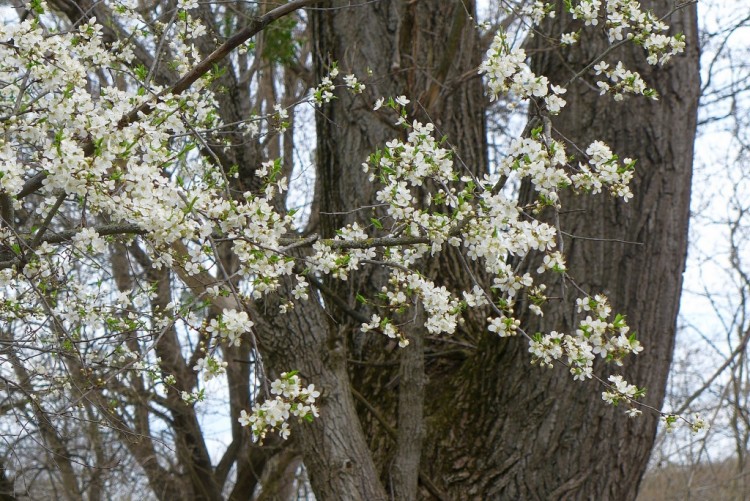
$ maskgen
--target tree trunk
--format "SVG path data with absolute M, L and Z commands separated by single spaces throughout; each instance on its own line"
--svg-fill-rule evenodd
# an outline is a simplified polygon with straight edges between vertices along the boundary
M 671 359 L 686 251 L 692 162 L 699 84 L 696 8 L 690 5 L 670 18 L 673 31 L 686 33 L 688 51 L 664 68 L 648 67 L 642 50 L 628 44 L 610 56 L 637 71 L 659 92 L 661 99 L 656 102 L 633 98 L 619 103 L 601 97 L 582 81 L 568 87 L 566 110 L 552 122 L 559 138 L 586 147 L 592 140 L 603 139 L 619 154 L 639 159 L 633 187 L 635 198 L 626 204 L 606 196 L 563 196 L 560 226 L 573 236 L 564 241 L 570 274 L 585 291 L 608 293 L 615 311 L 624 313 L 646 349 L 642 354 L 627 361 L 621 372 L 627 380 L 649 390 L 644 403 L 660 409 Z M 458 498 L 487 497 L 537 499 L 575 498 L 634 499 L 653 444 L 659 416 L 647 411 L 638 419 L 627 418 L 622 409 L 608 406 L 601 401 L 602 387 L 593 382 L 574 382 L 563 366 L 548 370 L 528 366 L 527 342 L 522 339 L 494 339 L 488 335 L 462 372 L 456 405 L 443 415 L 451 426 L 432 435 L 441 438 L 441 450 L 435 451 L 435 471 Z M 548 76 L 553 83 L 563 84 L 572 74 L 571 68 L 581 68 L 607 48 L 601 34 L 582 40 L 569 51 L 539 51 L 532 56 L 533 71 Z M 571 305 L 575 295 L 561 285 L 548 296 L 565 297 L 558 308 L 548 308 L 542 321 L 525 320 L 527 332 L 573 331 L 578 320 Z M 560 9 L 555 20 L 542 28 L 549 34 L 576 30 Z M 532 202 L 534 195 L 527 189 L 522 194 L 523 202 Z M 597 366 L 600 376 L 608 372 Z
M 322 107 L 317 119 L 318 141 L 318 177 L 317 194 L 320 201 L 320 229 L 323 236 L 333 236 L 335 229 L 354 222 L 370 227 L 370 219 L 382 215 L 377 209 L 351 211 L 357 207 L 377 205 L 374 185 L 360 167 L 370 154 L 392 139 L 406 136 L 402 127 L 393 125 L 397 116 L 392 112 L 372 113 L 372 105 L 378 98 L 405 95 L 413 101 L 408 107 L 410 117 L 435 124 L 438 137 L 445 135 L 458 154 L 456 160 L 465 171 L 481 176 L 487 169 L 483 110 L 486 102 L 477 70 L 482 56 L 473 22 L 474 1 L 431 1 L 419 2 L 386 1 L 360 4 L 350 8 L 340 8 L 345 2 L 329 2 L 326 6 L 335 8 L 312 11 L 317 80 L 327 75 L 331 62 L 336 62 L 342 74 L 353 73 L 368 84 L 364 99 L 341 90 L 334 101 Z M 426 430 L 422 420 L 423 380 L 434 373 L 444 376 L 457 368 L 459 360 L 431 357 L 434 353 L 447 351 L 444 342 L 427 339 L 422 349 L 418 329 L 408 333 L 413 344 L 397 353 L 392 343 L 377 334 L 360 334 L 361 318 L 354 318 L 332 300 L 330 308 L 348 342 L 351 380 L 359 398 L 358 413 L 381 478 L 393 498 L 409 499 L 416 495 L 416 479 L 423 468 L 420 461 L 421 437 Z M 344 282 L 328 281 L 326 286 L 339 300 L 367 316 L 367 308 L 358 306 L 355 296 L 359 293 L 371 298 L 385 283 L 388 273 L 382 269 L 367 269 Z M 453 290 L 467 281 L 456 252 L 449 250 L 424 265 L 427 276 Z M 466 329 L 461 335 L 476 336 Z M 431 358 L 424 369 L 425 355 Z
M 450 499 L 634 499 L 654 440 L 658 417 L 649 412 L 634 420 L 601 400 L 602 387 L 595 382 L 574 382 L 564 366 L 550 370 L 529 366 L 528 343 L 522 338 L 499 339 L 472 317 L 456 336 L 477 348 L 439 357 L 436 340 L 425 342 L 427 385 L 423 426 L 424 440 L 420 467 L 421 497 L 439 491 Z M 692 4 L 669 18 L 673 31 L 686 33 L 688 51 L 662 68 L 648 67 L 642 49 L 628 44 L 607 56 L 638 72 L 661 94 L 658 102 L 633 97 L 618 104 L 580 80 L 568 87 L 566 110 L 553 121 L 556 138 L 584 147 L 594 140 L 605 140 L 619 156 L 638 158 L 633 200 L 626 204 L 606 196 L 562 196 L 561 229 L 574 236 L 564 241 L 570 276 L 586 291 L 608 293 L 615 311 L 625 314 L 647 350 L 615 372 L 648 391 L 645 404 L 660 408 L 671 358 L 686 249 L 693 145 L 699 84 L 696 11 Z M 460 20 L 463 9 L 472 14 L 472 2 L 381 2 L 313 12 L 318 77 L 334 59 L 344 73 L 366 74 L 367 66 L 377 78 L 367 84 L 370 98 L 406 94 L 412 101 L 412 116 L 432 118 L 469 169 L 480 174 L 486 167 L 481 93 L 463 79 L 474 77 L 478 59 L 471 23 Z M 324 235 L 355 219 L 367 225 L 372 212 L 341 213 L 373 202 L 374 189 L 358 167 L 371 151 L 400 132 L 343 91 L 318 117 L 319 193 L 321 204 L 321 230 Z M 384 485 L 390 483 L 389 465 L 398 449 L 393 443 L 394 428 L 398 429 L 398 382 L 397 355 L 374 350 L 379 341 L 357 335 L 358 321 L 338 324 L 349 338 L 349 356 L 358 362 L 349 370 L 364 401 L 358 413 Z M 560 85 L 604 51 L 607 43 L 598 32 L 567 50 L 541 50 L 541 36 L 530 41 L 533 70 Z M 558 285 L 548 296 L 564 295 L 558 306 L 547 305 L 543 320 L 524 319 L 527 332 L 572 331 L 577 323 L 571 286 Z M 454 255 L 426 265 L 429 277 L 449 287 L 468 283 L 469 278 Z M 381 284 L 382 276 L 375 272 L 341 285 L 330 284 L 338 298 L 355 308 L 354 294 Z M 541 27 L 553 37 L 579 28 L 560 8 L 555 19 Z M 609 374 L 613 368 L 596 366 L 597 375 Z M 521 195 L 526 203 L 534 196 L 526 190 Z M 644 9 L 661 5 L 643 1 Z

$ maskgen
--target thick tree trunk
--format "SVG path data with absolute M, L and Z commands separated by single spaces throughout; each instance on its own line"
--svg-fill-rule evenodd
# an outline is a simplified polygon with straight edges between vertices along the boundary
M 648 412 L 639 419 L 628 419 L 621 408 L 608 407 L 601 399 L 602 387 L 594 382 L 574 382 L 564 367 L 548 370 L 530 366 L 525 339 L 499 339 L 470 318 L 457 337 L 477 344 L 476 349 L 441 358 L 434 341 L 427 340 L 424 348 L 432 363 L 428 363 L 422 459 L 420 467 L 421 495 L 441 491 L 451 499 L 634 499 L 653 442 L 658 417 Z M 627 45 L 609 55 L 637 71 L 662 95 L 658 103 L 635 97 L 618 104 L 580 81 L 568 87 L 566 111 L 553 122 L 557 137 L 584 147 L 597 138 L 609 143 L 617 154 L 638 158 L 633 200 L 626 204 L 606 196 L 564 196 L 561 226 L 574 237 L 564 241 L 571 276 L 587 291 L 608 293 L 616 311 L 624 313 L 647 350 L 617 371 L 648 392 L 645 403 L 660 408 L 672 351 L 686 245 L 693 144 L 699 86 L 696 11 L 693 5 L 676 12 L 668 22 L 688 39 L 688 51 L 664 68 L 650 68 L 641 49 Z M 337 60 L 343 73 L 365 74 L 368 67 L 379 78 L 367 83 L 371 98 L 405 94 L 413 100 L 413 115 L 433 118 L 469 169 L 481 173 L 485 167 L 481 94 L 460 77 L 472 78 L 478 63 L 470 22 L 460 23 L 462 8 L 474 9 L 470 2 L 433 1 L 413 2 L 380 2 L 313 12 L 318 76 L 324 74 L 327 62 Z M 400 133 L 387 122 L 372 116 L 362 103 L 342 92 L 318 120 L 319 185 L 322 233 L 326 234 L 355 219 L 366 224 L 374 213 L 339 214 L 372 202 L 374 190 L 358 167 L 375 148 Z M 355 367 L 349 369 L 366 404 L 358 412 L 384 485 L 392 481 L 388 468 L 398 449 L 393 442 L 399 424 L 397 365 L 387 367 L 398 356 L 375 351 L 377 340 L 358 338 L 356 320 L 338 325 L 346 333 Z M 562 85 L 572 76 L 571 68 L 581 68 L 605 50 L 605 41 L 597 34 L 564 51 L 548 50 L 532 53 L 533 70 Z M 527 331 L 572 331 L 576 323 L 571 287 L 559 285 L 549 296 L 566 295 L 558 308 L 548 304 L 542 323 L 526 318 Z M 455 255 L 425 266 L 430 277 L 450 287 L 469 280 Z M 373 273 L 335 288 L 336 296 L 353 306 L 355 293 L 378 286 L 383 276 Z M 556 19 L 541 28 L 553 36 L 578 29 L 560 10 Z M 597 367 L 599 375 L 612 369 Z
M 386 499 L 385 491 L 380 483 L 355 410 L 351 389 L 346 372 L 346 344 L 339 329 L 328 322 L 326 314 L 316 298 L 312 297 L 292 314 L 276 315 L 278 305 L 268 301 L 262 310 L 254 312 L 262 351 L 268 353 L 268 366 L 282 370 L 294 367 L 306 379 L 314 382 L 322 391 L 319 403 L 321 418 L 295 427 L 294 433 L 298 434 L 303 456 L 314 491 L 319 499 L 346 499 L 354 501 L 377 501 Z
M 410 117 L 435 124 L 438 136 L 445 135 L 458 154 L 456 161 L 467 171 L 480 176 L 487 171 L 484 122 L 485 100 L 477 71 L 481 55 L 472 19 L 474 12 L 474 1 L 430 1 L 416 2 L 385 1 L 345 6 L 346 2 L 330 2 L 327 9 L 312 12 L 315 41 L 316 72 L 318 79 L 326 76 L 331 62 L 336 61 L 342 74 L 353 73 L 366 82 L 365 99 L 343 91 L 318 114 L 318 195 L 320 203 L 320 232 L 331 237 L 336 229 L 353 222 L 369 227 L 371 218 L 383 215 L 377 210 L 351 210 L 364 206 L 375 206 L 375 186 L 360 167 L 370 154 L 392 139 L 405 137 L 404 129 L 394 125 L 396 115 L 391 112 L 372 113 L 371 107 L 377 98 L 405 95 L 413 102 L 408 106 Z M 358 413 L 385 488 L 397 499 L 410 499 L 417 495 L 417 478 L 424 469 L 420 460 L 423 434 L 427 431 L 423 423 L 424 378 L 440 372 L 442 378 L 457 368 L 461 359 L 435 358 L 434 353 L 447 351 L 444 342 L 421 338 L 425 333 L 414 330 L 409 334 L 412 344 L 399 353 L 389 341 L 375 334 L 360 334 L 360 322 L 330 300 L 330 308 L 348 342 L 349 373 L 359 398 Z M 333 281 L 325 283 L 330 291 L 351 308 L 367 316 L 368 312 L 354 300 L 358 292 L 370 298 L 385 284 L 386 269 L 368 269 L 344 283 Z M 449 251 L 425 265 L 425 272 L 439 283 L 455 290 L 466 282 L 457 253 Z M 422 485 L 432 482 L 421 474 Z
M 588 292 L 604 291 L 610 297 L 614 310 L 626 314 L 630 327 L 636 331 L 646 350 L 621 369 L 596 367 L 600 376 L 613 370 L 648 391 L 644 403 L 660 409 L 671 359 L 686 251 L 692 162 L 699 84 L 696 11 L 694 4 L 679 11 L 669 19 L 674 32 L 684 32 L 688 41 L 687 52 L 664 68 L 648 67 L 642 50 L 629 44 L 609 56 L 641 74 L 662 96 L 658 102 L 632 98 L 619 103 L 601 96 L 581 81 L 568 88 L 566 111 L 553 121 L 556 138 L 584 146 L 597 139 L 605 140 L 620 156 L 638 158 L 633 200 L 626 204 L 606 196 L 563 196 L 560 226 L 574 237 L 564 240 L 570 275 Z M 530 367 L 525 339 L 496 339 L 489 335 L 461 373 L 460 389 L 452 401 L 453 408 L 444 414 L 448 427 L 435 429 L 434 473 L 457 498 L 554 499 L 634 499 L 653 444 L 658 417 L 648 410 L 638 419 L 628 418 L 622 410 L 602 403 L 600 384 L 574 382 L 564 366 L 550 370 Z M 553 83 L 562 84 L 572 76 L 571 68 L 581 68 L 606 49 L 605 40 L 599 35 L 582 40 L 569 51 L 540 51 L 531 57 L 535 73 L 547 75 Z M 578 320 L 572 306 L 574 291 L 561 285 L 548 296 L 565 297 L 558 308 L 548 307 L 542 321 L 525 320 L 528 332 L 573 331 Z M 543 28 L 554 35 L 578 29 L 560 10 L 556 20 Z M 526 189 L 521 196 L 529 203 L 535 195 Z M 643 2 L 644 8 L 663 8 L 655 2 Z

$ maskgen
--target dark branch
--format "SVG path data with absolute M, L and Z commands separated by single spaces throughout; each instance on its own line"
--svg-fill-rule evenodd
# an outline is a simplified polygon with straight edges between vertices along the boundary
M 264 15 L 253 19 L 248 26 L 230 38 L 199 63 L 195 67 L 182 77 L 169 89 L 164 91 L 163 95 L 177 95 L 187 90 L 190 86 L 207 73 L 220 61 L 232 51 L 260 32 L 272 22 L 299 9 L 323 0 L 296 0 L 272 10 Z M 140 114 L 150 114 L 154 107 L 153 103 L 144 103 L 142 106 L 133 110 L 121 120 L 119 126 L 123 127 L 135 121 Z
M 141 235 L 147 233 L 145 230 L 134 224 L 125 223 L 123 224 L 115 224 L 91 227 L 101 236 L 118 235 L 124 234 Z M 76 229 L 72 230 L 67 230 L 47 236 L 41 239 L 41 242 L 54 243 L 61 243 L 69 240 L 78 233 L 81 229 Z

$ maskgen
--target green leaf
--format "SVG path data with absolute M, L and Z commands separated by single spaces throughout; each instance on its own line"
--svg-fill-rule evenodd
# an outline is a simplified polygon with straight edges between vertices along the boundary
M 144 64 L 140 63 L 134 68 L 134 70 L 135 76 L 140 80 L 144 80 L 147 78 L 148 74 L 148 70 Z

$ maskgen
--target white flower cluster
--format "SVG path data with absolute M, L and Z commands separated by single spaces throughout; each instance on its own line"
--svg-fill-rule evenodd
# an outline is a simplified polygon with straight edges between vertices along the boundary
M 664 413 L 661 417 L 661 421 L 663 424 L 666 432 L 671 433 L 680 425 L 687 426 L 693 433 L 697 433 L 702 430 L 708 430 L 710 427 L 709 423 L 698 414 L 694 414 L 690 419 L 677 415 Z
M 318 107 L 325 103 L 328 103 L 335 98 L 333 92 L 336 88 L 332 81 L 338 76 L 339 71 L 335 64 L 330 69 L 328 76 L 324 77 L 315 89 L 313 89 L 311 96 L 311 100 L 314 106 Z
M 541 266 L 537 270 L 538 275 L 546 271 L 551 270 L 558 273 L 564 273 L 566 269 L 565 261 L 563 255 L 558 251 L 550 253 L 544 255 Z
M 567 163 L 566 153 L 563 145 L 556 140 L 544 138 L 548 144 L 541 140 L 531 137 L 513 139 L 507 155 L 500 163 L 501 173 L 507 176 L 514 172 L 521 177 L 530 177 L 535 189 L 555 204 L 558 199 L 557 190 L 571 185 L 571 180 L 563 168 Z
M 243 409 L 238 420 L 242 426 L 250 426 L 253 436 L 253 440 L 262 443 L 269 431 L 276 431 L 283 439 L 287 439 L 290 433 L 288 419 L 293 416 L 303 420 L 309 421 L 320 415 L 314 401 L 321 395 L 312 384 L 305 388 L 296 372 L 282 373 L 280 377 L 271 384 L 271 394 L 276 395 L 273 399 L 266 400 L 261 404 L 255 404 L 250 413 Z
M 550 250 L 556 245 L 555 241 L 556 231 L 551 225 L 534 220 L 527 220 L 515 202 L 508 199 L 501 193 L 493 193 L 491 189 L 494 184 L 495 178 L 489 178 L 483 185 L 487 188 L 480 193 L 474 217 L 478 224 L 466 225 L 461 232 L 463 245 L 467 250 L 468 257 L 473 260 L 483 259 L 486 271 L 498 277 L 495 285 L 498 290 L 512 294 L 510 290 L 519 290 L 513 284 L 518 282 L 506 259 L 507 255 L 524 256 L 533 250 Z M 527 278 L 522 280 L 528 282 Z
M 342 280 L 346 280 L 349 272 L 359 269 L 361 261 L 374 259 L 376 255 L 376 250 L 370 247 L 360 248 L 354 248 L 339 252 L 332 249 L 329 243 L 318 241 L 312 246 L 315 254 L 307 259 L 311 270 L 317 273 L 328 274 Z M 369 237 L 361 226 L 356 222 L 336 232 L 338 233 L 333 242 L 347 242 L 364 241 Z
M 318 107 L 325 103 L 328 103 L 335 98 L 333 93 L 336 87 L 334 81 L 339 75 L 339 70 L 337 64 L 333 63 L 327 76 L 323 78 L 318 86 L 311 91 L 310 100 L 315 107 Z M 345 86 L 349 89 L 352 94 L 360 94 L 365 90 L 366 86 L 361 82 L 357 78 L 354 74 L 346 74 L 343 78 Z
M 597 85 L 601 96 L 608 93 L 612 94 L 615 101 L 622 101 L 626 94 L 641 95 L 654 100 L 658 100 L 658 96 L 655 90 L 647 87 L 645 82 L 641 77 L 639 73 L 626 69 L 622 63 L 619 61 L 613 70 L 608 63 L 602 61 L 595 65 L 594 69 L 597 75 L 602 74 L 608 78 L 609 82 L 601 81 L 597 81 Z
M 606 402 L 613 405 L 617 405 L 622 402 L 628 404 L 632 404 L 634 400 L 645 395 L 645 391 L 633 385 L 628 383 L 620 375 L 611 375 L 608 379 L 612 385 L 610 389 L 602 393 L 602 399 Z M 628 412 L 633 418 L 639 411 L 631 406 L 636 412 Z
M 515 336 L 520 326 L 520 320 L 502 315 L 503 316 L 492 318 L 488 318 L 489 325 L 488 326 L 488 330 L 495 333 L 500 337 Z
M 233 240 L 233 250 L 237 257 L 240 265 L 239 274 L 251 284 L 253 298 L 259 298 L 278 289 L 283 277 L 293 275 L 293 260 L 279 251 L 282 246 L 279 241 L 292 228 L 293 220 L 291 214 L 281 214 L 274 209 L 273 198 L 287 190 L 287 178 L 277 176 L 281 166 L 280 160 L 265 162 L 258 171 L 258 175 L 264 178 L 265 183 L 262 196 L 257 196 L 249 192 L 244 193 L 244 202 L 220 198 L 205 210 L 205 214 L 228 238 Z M 210 229 L 210 225 L 205 226 Z
M 359 82 L 354 74 L 349 74 L 344 77 L 344 81 L 346 86 L 355 94 L 359 94 L 363 92 L 366 87 L 363 83 Z
M 465 305 L 472 308 L 479 307 L 489 304 L 485 292 L 482 288 L 475 284 L 472 291 L 464 291 L 462 292 L 464 299 Z
M 575 44 L 578 40 L 578 34 L 575 32 L 571 32 L 567 33 L 563 33 L 560 38 L 560 44 L 563 45 L 571 45 Z
M 13 82 L 3 88 L 4 103 L 15 103 L 15 109 L 26 110 L 17 114 L 10 108 L 4 111 L 14 115 L 13 120 L 3 121 L 2 161 L 3 165 L 2 187 L 17 189 L 22 177 L 29 176 L 29 165 L 46 174 L 42 194 L 47 195 L 60 191 L 86 200 L 87 211 L 95 216 L 104 215 L 112 222 L 136 224 L 153 234 L 155 243 L 168 244 L 179 238 L 200 233 L 201 223 L 196 218 L 186 217 L 186 199 L 196 209 L 212 200 L 199 189 L 194 191 L 178 186 L 164 172 L 165 162 L 189 144 L 172 138 L 186 136 L 192 127 L 214 127 L 217 123 L 213 93 L 205 91 L 199 83 L 179 96 L 167 95 L 154 99 L 166 89 L 152 84 L 145 93 L 137 91 L 148 75 L 137 67 L 132 75 L 134 85 L 123 89 L 102 79 L 95 93 L 90 93 L 85 79 L 92 74 L 129 71 L 133 67 L 126 51 L 119 54 L 104 47 L 101 41 L 101 27 L 93 18 L 73 32 L 47 35 L 40 24 L 30 20 L 0 27 L 0 39 L 14 42 L 0 46 L 0 72 L 3 81 Z M 147 119 L 123 120 L 135 109 L 151 101 L 153 106 Z M 33 82 L 33 89 L 26 89 L 20 82 Z M 203 169 L 202 162 L 194 162 L 194 168 Z M 192 66 L 192 59 L 184 59 L 185 65 Z M 23 161 L 16 155 L 26 151 Z
M 194 9 L 198 7 L 198 0 L 178 0 L 177 4 L 177 8 L 185 10 L 190 10 Z
M 225 373 L 228 363 L 217 358 L 214 356 L 210 355 L 203 358 L 198 359 L 196 364 L 192 369 L 197 372 L 202 372 L 204 381 L 209 381 L 212 379 Z
M 606 0 L 606 26 L 610 42 L 620 41 L 626 38 L 630 39 L 635 43 L 643 46 L 648 52 L 647 62 L 652 65 L 665 63 L 673 56 L 682 52 L 685 47 L 684 35 L 679 34 L 672 37 L 662 34 L 669 29 L 668 25 L 660 20 L 652 11 L 643 11 L 639 2 L 634 0 Z
M 529 17 L 534 25 L 538 25 L 545 17 L 554 18 L 556 14 L 554 10 L 554 5 L 551 3 L 544 2 L 540 0 L 535 0 L 534 2 L 526 5 L 522 8 L 521 13 L 525 16 Z
M 242 233 L 242 237 L 234 241 L 233 249 L 240 260 L 240 274 L 252 284 L 252 294 L 253 298 L 259 298 L 263 295 L 277 290 L 280 285 L 280 278 L 293 274 L 293 260 L 274 251 L 280 247 L 262 247 L 263 240 L 254 240 L 248 235 L 261 233 L 257 230 L 270 230 L 273 226 L 280 227 L 279 223 L 283 217 L 269 208 L 269 211 L 260 216 L 255 216 L 259 223 L 266 222 L 270 224 L 264 228 L 261 224 L 257 226 L 248 226 Z M 259 201 L 248 205 L 267 206 L 267 202 Z
M 601 295 L 576 300 L 578 312 L 591 312 L 595 317 L 589 316 L 579 322 L 579 327 L 573 336 L 553 331 L 547 334 L 538 333 L 531 337 L 529 350 L 534 362 L 552 368 L 552 363 L 565 357 L 571 373 L 579 381 L 593 376 L 593 361 L 597 355 L 618 365 L 622 365 L 622 361 L 626 355 L 640 353 L 643 349 L 634 334 L 628 335 L 629 329 L 623 316 L 618 314 L 610 320 L 611 310 L 606 297 Z
M 382 288 L 380 297 L 386 301 L 388 309 L 398 311 L 409 307 L 419 300 L 424 308 L 426 318 L 424 326 L 429 334 L 450 334 L 454 333 L 459 321 L 459 316 L 463 304 L 449 292 L 444 286 L 438 287 L 431 281 L 426 279 L 418 273 L 406 273 L 401 270 L 397 269 L 391 273 L 389 281 L 390 286 Z M 382 319 L 378 314 L 373 314 L 370 322 L 361 324 L 361 332 L 367 332 L 373 330 L 379 330 L 388 337 L 398 340 L 401 347 L 407 346 L 410 342 L 388 317 Z M 475 307 L 486 302 L 480 289 L 475 287 L 474 292 L 463 292 Z
M 635 162 L 626 158 L 621 165 L 618 155 L 613 154 L 610 148 L 601 141 L 595 141 L 585 151 L 589 159 L 586 165 L 579 162 L 577 171 L 570 175 L 568 171 L 568 159 L 563 144 L 553 139 L 540 137 L 542 132 L 534 130 L 531 137 L 515 139 L 511 142 L 507 156 L 499 163 L 499 173 L 506 176 L 514 174 L 522 178 L 529 177 L 536 191 L 540 193 L 542 203 L 553 205 L 557 205 L 559 200 L 559 191 L 571 185 L 578 190 L 599 193 L 605 185 L 611 194 L 626 201 L 633 196 L 628 186 L 632 179 Z M 502 211 L 504 218 L 508 216 L 507 211 Z
M 370 173 L 370 180 L 378 179 L 387 187 L 381 190 L 380 199 L 399 198 L 400 206 L 404 206 L 412 199 L 411 194 L 404 193 L 396 197 L 399 187 L 393 183 L 404 182 L 403 187 L 410 186 L 421 186 L 429 177 L 439 183 L 449 182 L 455 180 L 455 174 L 450 150 L 441 147 L 433 137 L 434 125 L 430 123 L 426 124 L 414 121 L 411 126 L 406 142 L 397 139 L 387 142 L 385 148 L 370 157 L 369 161 L 362 164 L 364 171 Z M 404 213 L 395 212 L 399 219 L 407 217 Z
M 459 178 L 455 171 L 450 150 L 441 147 L 432 135 L 434 131 L 434 125 L 413 121 L 406 142 L 396 139 L 386 143 L 386 148 L 373 154 L 363 166 L 364 171 L 369 173 L 371 181 L 377 179 L 385 186 L 377 191 L 376 197 L 379 202 L 387 205 L 387 211 L 394 221 L 403 225 L 408 236 L 428 236 L 431 241 L 431 250 L 433 254 L 439 250 L 446 241 L 456 246 L 459 242 L 450 240 L 450 234 L 455 228 L 455 221 L 461 219 L 461 199 L 454 188 L 448 187 Z M 437 188 L 428 197 L 426 203 L 427 209 L 420 208 L 415 194 L 418 187 L 422 187 L 427 180 L 432 181 Z M 441 212 L 434 211 L 434 205 L 457 209 L 453 218 Z
M 599 13 L 601 6 L 601 0 L 581 0 L 577 5 L 569 7 L 574 19 L 579 19 L 583 21 L 586 26 L 597 26 L 599 23 Z
M 567 102 L 560 96 L 566 92 L 564 88 L 549 84 L 547 77 L 534 75 L 526 62 L 526 52 L 522 49 L 511 48 L 504 32 L 498 32 L 495 36 L 485 59 L 479 68 L 479 72 L 486 75 L 487 84 L 490 92 L 490 99 L 495 100 L 499 96 L 509 92 L 523 100 L 533 98 L 543 98 L 550 114 L 558 114 Z
M 206 397 L 205 389 L 202 389 L 190 392 L 186 391 L 181 391 L 180 394 L 181 400 L 187 405 L 192 405 L 198 402 L 203 402 Z
M 409 345 L 409 341 L 399 329 L 394 325 L 388 317 L 382 319 L 378 314 L 372 314 L 370 322 L 361 324 L 361 332 L 365 333 L 374 330 L 378 330 L 391 339 L 397 339 L 399 346 L 403 348 Z
M 11 142 L 0 142 L 0 191 L 7 193 L 19 193 L 24 184 L 24 166 L 18 157 L 17 150 L 13 147 L 12 143 Z
M 74 246 L 86 254 L 100 254 L 106 251 L 107 246 L 105 240 L 101 238 L 95 230 L 91 228 L 84 228 L 74 235 L 72 239 Z
M 407 274 L 397 269 L 392 275 L 390 280 L 392 284 L 396 284 L 395 295 L 393 289 L 389 290 L 387 294 L 392 306 L 397 306 L 406 303 L 404 292 L 408 295 L 415 294 L 420 298 L 426 314 L 425 327 L 430 334 L 450 334 L 454 333 L 458 320 L 458 315 L 460 311 L 460 301 L 451 294 L 444 286 L 438 287 L 431 281 L 416 273 Z
M 241 336 L 246 333 L 250 332 L 254 324 L 249 318 L 248 314 L 244 311 L 240 311 L 224 309 L 223 314 L 216 318 L 212 318 L 205 330 L 213 335 L 217 335 L 222 339 L 226 339 L 230 345 L 241 346 Z
M 675 55 L 685 51 L 685 37 L 681 34 L 670 36 L 664 34 L 670 28 L 651 11 L 643 11 L 639 2 L 635 0 L 581 0 L 575 3 L 571 0 L 566 0 L 566 7 L 574 19 L 579 19 L 587 26 L 597 26 L 603 18 L 610 44 L 628 40 L 643 47 L 647 52 L 647 60 L 650 65 L 664 64 Z M 508 81 L 498 85 L 498 81 L 508 80 L 517 72 L 525 75 L 528 71 L 523 62 L 525 58 L 524 52 L 519 50 L 510 50 L 503 36 L 497 39 L 487 56 L 495 64 L 488 64 L 486 70 L 490 76 L 490 87 L 493 92 L 492 97 L 496 97 L 495 86 L 503 92 L 513 89 L 514 93 L 522 97 L 543 95 L 538 82 L 524 91 L 518 91 L 518 81 L 524 81 L 522 77 L 514 77 L 513 82 L 515 89 Z M 656 92 L 648 88 L 637 73 L 626 71 L 620 61 L 614 71 L 607 73 L 611 82 L 598 82 L 601 93 L 612 92 L 616 100 L 622 100 L 624 93 L 640 94 L 656 99 Z M 538 24 L 546 15 L 554 15 L 553 4 L 537 1 L 523 8 L 523 14 L 531 17 L 532 21 Z M 561 34 L 560 43 L 564 45 L 571 45 L 577 42 L 579 35 L 576 31 Z M 547 103 L 551 113 L 556 113 L 557 106 L 551 106 Z M 601 11 L 604 2 L 605 7 L 603 17 Z
M 629 158 L 624 158 L 621 164 L 618 156 L 614 154 L 608 146 L 600 141 L 595 141 L 585 150 L 589 159 L 587 164 L 578 163 L 579 172 L 571 176 L 571 180 L 576 189 L 581 189 L 595 194 L 601 192 L 603 186 L 606 186 L 612 195 L 621 198 L 626 202 L 634 196 L 629 186 L 634 174 L 635 161 Z

